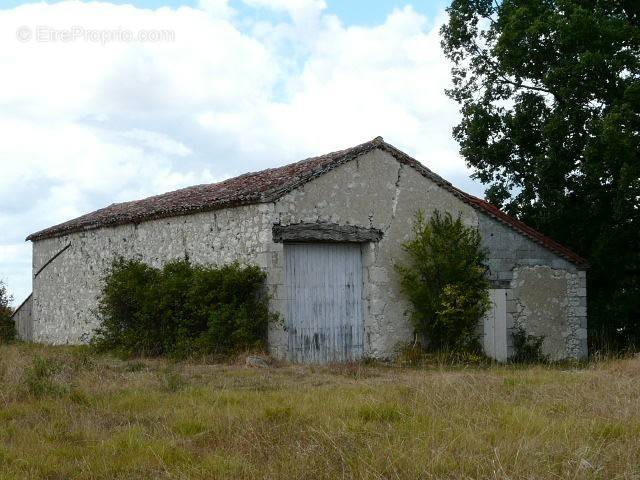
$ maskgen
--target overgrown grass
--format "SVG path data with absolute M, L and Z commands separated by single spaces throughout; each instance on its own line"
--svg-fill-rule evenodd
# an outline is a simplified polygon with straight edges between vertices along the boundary
M 83 349 L 13 345 L 0 347 L 0 479 L 309 478 L 489 478 L 493 479 L 598 478 L 639 478 L 640 470 L 640 358 L 601 361 L 583 366 L 544 366 L 448 365 L 444 362 L 413 368 L 379 366 L 375 362 L 321 367 L 284 366 L 263 370 L 231 365 L 178 362 L 142 359 L 132 362 L 108 356 L 96 356 Z

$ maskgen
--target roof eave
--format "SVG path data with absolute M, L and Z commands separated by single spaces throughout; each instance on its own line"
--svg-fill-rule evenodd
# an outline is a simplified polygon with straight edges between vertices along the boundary
M 119 218 L 65 228 L 63 223 L 29 235 L 25 240 L 34 242 L 46 239 L 60 237 L 74 233 L 129 224 L 139 224 L 146 221 L 185 215 L 244 205 L 275 202 L 291 191 L 344 164 L 376 149 L 387 152 L 398 161 L 411 167 L 427 178 L 448 191 L 476 210 L 495 219 L 581 269 L 588 269 L 589 265 L 587 261 L 570 250 L 502 211 L 498 208 L 457 188 L 409 155 L 384 141 L 382 137 L 376 137 L 375 139 L 334 154 L 345 153 L 328 164 L 281 187 L 228 201 L 215 202 L 204 206 L 200 205 L 195 208 L 187 207 L 156 212 L 151 214 Z M 527 228 L 519 228 L 520 223 Z M 499 214 L 492 212 L 494 208 Z

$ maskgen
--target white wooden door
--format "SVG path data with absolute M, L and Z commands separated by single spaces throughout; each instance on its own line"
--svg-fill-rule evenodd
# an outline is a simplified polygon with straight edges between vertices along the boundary
M 309 243 L 305 244 L 284 244 L 285 266 L 285 282 L 287 290 L 287 322 L 289 357 L 294 362 L 313 363 L 344 362 L 360 358 L 363 353 L 362 260 L 360 244 L 334 244 Z
M 484 348 L 486 355 L 499 361 L 507 361 L 507 339 L 506 316 L 506 289 L 490 289 L 491 308 L 484 318 Z

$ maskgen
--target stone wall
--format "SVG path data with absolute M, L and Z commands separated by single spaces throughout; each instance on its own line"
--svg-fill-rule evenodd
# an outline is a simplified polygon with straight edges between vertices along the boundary
M 508 353 L 513 354 L 512 333 L 517 327 L 522 327 L 529 333 L 535 335 L 544 335 L 543 352 L 552 359 L 569 358 L 586 358 L 587 351 L 586 272 L 578 270 L 576 266 L 496 220 L 486 215 L 479 215 L 479 227 L 483 242 L 489 253 L 489 277 L 495 288 L 507 288 L 507 303 Z
M 571 264 L 509 228 L 473 208 L 406 165 L 402 165 L 386 152 L 374 150 L 292 191 L 274 203 L 245 206 L 82 232 L 34 242 L 33 273 L 37 272 L 66 246 L 71 245 L 34 277 L 33 314 L 33 340 L 48 343 L 80 343 L 88 340 L 98 324 L 94 311 L 105 271 L 116 256 L 139 259 L 154 266 L 187 256 L 198 264 L 222 264 L 234 261 L 257 264 L 267 272 L 267 284 L 274 310 L 284 315 L 286 310 L 283 244 L 273 242 L 272 225 L 324 222 L 382 230 L 381 241 L 363 244 L 365 328 L 365 356 L 390 357 L 399 342 L 412 341 L 413 331 L 409 318 L 410 306 L 400 291 L 398 277 L 393 265 L 406 259 L 401 245 L 411 237 L 415 213 L 421 209 L 429 216 L 435 209 L 461 215 L 465 224 L 479 227 L 485 243 L 490 252 L 489 275 L 496 288 L 507 288 L 508 328 L 521 324 L 534 332 L 546 332 L 545 351 L 556 357 L 567 355 L 578 357 L 586 355 L 586 303 L 585 276 Z M 283 358 L 287 356 L 287 335 L 281 325 L 273 325 L 268 334 L 272 355 Z M 553 287 L 545 292 L 545 283 Z
M 406 259 L 400 245 L 411 237 L 415 213 L 421 208 L 428 216 L 436 209 L 451 212 L 455 217 L 460 213 L 465 224 L 477 226 L 478 218 L 475 210 L 410 167 L 401 164 L 386 152 L 375 150 L 294 190 L 276 202 L 272 222 L 285 225 L 303 222 L 324 222 L 378 229 L 383 232 L 382 241 L 363 244 L 365 328 L 365 356 L 390 357 L 398 343 L 413 340 L 413 329 L 409 320 L 409 304 L 400 291 L 398 277 L 393 265 Z M 283 248 L 282 243 L 272 243 L 268 248 L 273 252 L 270 279 L 275 308 L 284 314 L 285 302 Z M 286 333 L 280 329 L 273 329 L 270 338 L 272 353 L 279 356 L 286 354 Z
M 98 324 L 94 311 L 105 272 L 116 256 L 139 259 L 153 266 L 160 266 L 169 261 L 188 257 L 192 262 L 206 264 L 224 264 L 236 260 L 266 267 L 268 261 L 263 247 L 271 234 L 271 225 L 265 213 L 271 209 L 272 205 L 251 205 L 141 223 L 87 231 L 34 242 L 33 274 L 67 245 L 71 246 L 57 257 L 34 278 L 33 311 L 33 341 L 58 344 L 87 342 Z
M 17 308 L 12 317 L 13 321 L 15 322 L 17 338 L 24 341 L 31 341 L 33 336 L 32 333 L 32 295 L 29 295 L 25 301 Z

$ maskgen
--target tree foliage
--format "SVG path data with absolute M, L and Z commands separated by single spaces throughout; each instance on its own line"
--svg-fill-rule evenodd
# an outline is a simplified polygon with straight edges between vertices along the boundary
M 117 259 L 106 276 L 98 308 L 98 313 L 101 323 L 93 342 L 99 349 L 123 351 L 132 354 L 185 356 L 204 353 L 228 354 L 241 349 L 261 348 L 265 346 L 268 324 L 273 317 L 268 311 L 268 300 L 262 291 L 265 274 L 256 266 L 241 266 L 236 263 L 220 267 L 193 265 L 187 260 L 168 263 L 161 269 L 151 267 L 139 261 Z
M 10 304 L 13 299 L 11 295 L 9 295 L 3 282 L 0 280 L 0 343 L 4 343 L 12 341 L 15 337 L 16 333 L 14 321 L 12 319 L 13 310 L 10 305 Z
M 640 5 L 637 1 L 589 0 L 454 0 L 448 9 L 449 21 L 442 29 L 442 46 L 447 57 L 453 61 L 453 87 L 446 93 L 461 105 L 462 121 L 453 131 L 469 166 L 474 169 L 474 177 L 488 185 L 486 195 L 490 201 L 587 257 L 593 267 L 589 273 L 589 322 L 591 339 L 603 335 L 619 342 L 638 341 L 640 333 Z
M 481 238 L 477 229 L 465 226 L 459 216 L 455 221 L 449 213 L 443 214 L 436 210 L 427 223 L 422 212 L 418 212 L 413 228 L 414 238 L 402 245 L 409 258 L 409 264 L 395 266 L 401 277 L 401 285 L 413 306 L 411 317 L 416 333 L 425 338 L 430 350 L 473 351 L 479 349 L 477 327 L 480 320 L 489 308 L 488 282 L 485 275 L 486 252 L 481 248 Z

